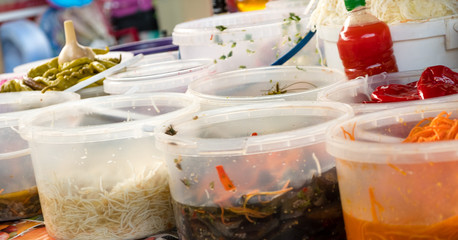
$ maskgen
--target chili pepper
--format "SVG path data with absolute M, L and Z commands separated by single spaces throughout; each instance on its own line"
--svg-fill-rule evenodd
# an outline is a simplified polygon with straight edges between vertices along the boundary
M 218 173 L 220 181 L 224 187 L 226 191 L 232 191 L 236 190 L 236 188 L 226 173 L 222 165 L 218 165 L 217 167 L 216 165 L 216 169 Z
M 371 94 L 371 98 L 373 102 L 395 102 L 404 101 L 417 100 L 421 98 L 419 98 L 416 86 L 416 82 L 405 85 L 399 84 L 395 84 L 385 85 L 377 87 L 373 93 Z
M 399 84 L 392 84 L 379 86 L 371 95 L 371 101 L 365 103 L 376 103 L 395 102 L 404 101 L 425 99 L 449 95 L 458 93 L 458 74 L 447 67 L 442 65 L 427 67 L 421 75 L 419 80 L 405 85 Z
M 421 99 L 425 99 L 430 98 L 442 96 L 458 93 L 458 73 L 453 71 L 449 68 L 441 65 L 429 67 L 422 73 L 417 85 L 419 95 Z

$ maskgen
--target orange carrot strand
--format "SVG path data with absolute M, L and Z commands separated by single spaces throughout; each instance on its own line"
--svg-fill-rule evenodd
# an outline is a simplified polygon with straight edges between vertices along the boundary
M 226 173 L 222 165 L 218 165 L 217 167 L 216 165 L 216 169 L 218 173 L 220 181 L 227 192 L 228 191 L 235 191 L 236 189 L 235 185 L 233 184 L 231 180 Z

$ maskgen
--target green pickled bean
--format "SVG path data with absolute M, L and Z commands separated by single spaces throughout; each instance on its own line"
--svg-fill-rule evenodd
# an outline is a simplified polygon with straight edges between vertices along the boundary
M 96 55 L 100 55 L 107 54 L 109 52 L 109 48 L 107 47 L 104 49 L 102 49 L 92 48 L 92 50 Z
M 99 73 L 105 71 L 107 68 L 101 63 L 97 61 L 94 61 L 90 63 L 90 67 L 95 71 L 93 72 L 97 72 Z
M 57 57 L 45 63 L 30 69 L 27 74 L 27 75 L 29 78 L 33 78 L 37 76 L 41 76 L 47 71 L 52 68 L 57 68 L 58 66 Z
M 16 79 L 12 79 L 2 84 L 0 91 L 1 92 L 13 92 L 28 91 L 32 91 L 32 89 L 26 85 L 25 86 L 22 82 L 22 80 Z
M 92 60 L 86 57 L 82 57 L 84 58 L 79 58 L 72 61 L 68 63 L 64 63 L 62 66 L 61 70 L 65 70 L 73 68 L 79 65 L 88 64 L 94 60 Z
M 36 83 L 42 84 L 47 86 L 52 85 L 54 81 L 49 79 L 49 78 L 40 77 L 37 77 L 33 78 L 33 81 L 38 82 Z
M 64 70 L 56 74 L 56 78 L 62 77 L 68 75 L 69 75 L 73 72 L 69 69 L 68 70 Z
M 96 59 L 96 61 L 104 65 L 106 69 L 110 68 L 118 64 L 111 61 L 102 59 Z
M 53 76 L 57 74 L 59 72 L 58 68 L 51 68 L 47 70 L 43 75 L 43 77 L 48 78 L 53 78 Z

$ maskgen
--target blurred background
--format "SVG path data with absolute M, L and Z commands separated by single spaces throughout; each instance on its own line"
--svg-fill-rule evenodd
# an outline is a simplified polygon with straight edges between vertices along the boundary
M 132 42 L 161 40 L 163 44 L 167 43 L 171 44 L 171 34 L 176 24 L 187 21 L 211 16 L 217 14 L 224 14 L 232 12 L 264 9 L 268 0 L 0 0 L 0 73 L 12 72 L 13 68 L 24 63 L 45 59 L 57 56 L 65 42 L 63 27 L 63 20 L 73 20 L 79 43 L 83 45 L 95 48 L 103 48 L 124 45 Z

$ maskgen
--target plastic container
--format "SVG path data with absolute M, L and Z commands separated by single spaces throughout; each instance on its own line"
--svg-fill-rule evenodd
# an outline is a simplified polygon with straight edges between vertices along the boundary
M 209 109 L 260 102 L 265 102 L 291 100 L 316 100 L 319 92 L 346 81 L 346 75 L 341 71 L 323 67 L 301 66 L 275 66 L 232 71 L 218 74 L 204 78 L 198 79 L 190 83 L 188 89 L 187 93 L 198 98 L 202 109 Z
M 147 65 L 150 64 L 163 62 L 177 60 L 179 59 L 179 55 L 178 51 L 169 51 L 171 52 L 156 53 L 154 54 L 144 55 L 142 59 L 141 59 L 137 62 L 129 66 L 128 65 L 128 69 L 139 67 L 143 65 Z
M 318 101 L 323 101 L 340 102 L 348 104 L 352 107 L 356 115 L 392 109 L 414 105 L 419 105 L 435 103 L 458 102 L 458 94 L 456 94 L 422 100 L 418 100 L 386 103 L 364 103 L 364 101 L 371 101 L 370 95 L 378 86 L 392 84 L 402 84 L 404 85 L 408 83 L 418 81 L 423 71 L 419 71 L 410 71 L 386 74 L 382 74 L 371 76 L 367 78 L 362 78 L 353 80 L 333 86 L 319 93 L 317 97 Z
M 424 22 L 411 22 L 389 25 L 393 43 L 393 49 L 399 71 L 407 71 L 423 69 L 430 66 L 439 65 L 445 65 L 451 68 L 458 68 L 458 31 L 455 26 L 458 24 L 458 15 L 448 17 L 431 19 Z M 343 66 L 338 53 L 337 42 L 341 26 L 320 26 L 318 32 L 319 38 L 323 41 L 324 55 L 328 67 L 335 68 L 343 70 Z
M 300 20 L 290 15 L 291 9 L 284 9 L 282 10 L 266 10 L 246 12 L 240 12 L 229 14 L 215 16 L 187 22 L 176 25 L 173 32 L 173 43 L 179 46 L 180 55 L 181 59 L 203 58 L 201 57 L 213 59 L 217 62 L 217 71 L 220 72 L 244 68 L 249 68 L 265 66 L 269 66 L 282 56 L 289 50 L 309 32 L 307 26 L 309 17 L 302 15 L 301 11 L 293 12 L 295 16 L 299 16 Z M 319 65 L 318 57 L 311 54 L 309 58 L 300 62 L 301 65 Z M 304 47 L 306 48 L 310 47 L 313 54 L 315 54 L 315 47 L 309 44 Z
M 335 157 L 337 162 L 337 171 L 343 210 L 345 215 L 345 224 L 348 239 L 371 239 L 375 236 L 380 239 L 404 239 L 414 236 L 418 239 L 454 239 L 457 233 L 456 224 L 458 213 L 458 195 L 456 191 L 458 184 L 456 173 L 458 169 L 458 141 L 454 140 L 423 143 L 401 143 L 407 136 L 412 128 L 424 118 L 436 116 L 443 111 L 452 113 L 450 119 L 458 119 L 458 103 L 439 103 L 433 104 L 412 106 L 362 115 L 343 122 L 330 128 L 327 134 L 326 147 L 328 153 Z M 344 134 L 344 130 L 354 136 L 354 140 L 347 139 L 349 134 Z
M 246 239 L 344 239 L 345 235 L 337 189 L 337 179 L 334 160 L 325 152 L 324 145 L 325 129 L 352 116 L 351 108 L 347 105 L 338 103 L 325 103 L 302 101 L 290 101 L 288 102 L 262 103 L 211 110 L 169 121 L 156 128 L 157 148 L 164 151 L 170 177 L 170 185 L 179 237 L 184 240 L 192 240 L 206 239 L 210 236 L 223 239 L 237 239 L 241 236 Z
M 133 42 L 123 44 L 109 47 L 111 51 L 124 51 L 133 53 L 134 55 L 142 53 L 143 55 L 162 53 L 172 51 L 178 51 L 178 46 L 172 44 L 172 37 L 164 37 L 164 38 L 144 40 L 143 41 Z
M 126 94 L 150 92 L 186 92 L 189 83 L 194 80 L 211 75 L 215 72 L 215 65 L 213 61 L 209 59 L 194 59 L 190 60 L 179 60 L 162 62 L 153 64 L 143 65 L 135 68 L 131 68 L 124 72 L 108 76 L 104 82 L 104 91 L 109 94 Z
M 4 93 L 0 94 L 0 221 L 6 221 L 37 216 L 41 214 L 41 210 L 30 153 L 29 147 L 27 141 L 23 140 L 17 131 L 19 118 L 33 113 L 34 109 L 64 102 L 79 100 L 79 95 L 74 93 L 60 92 L 47 92 L 43 94 L 40 92 L 20 92 L 16 93 Z
M 199 110 L 195 100 L 184 94 L 172 93 L 159 94 L 141 94 L 125 96 L 109 96 L 87 99 L 45 109 L 22 120 L 20 130 L 21 135 L 29 142 L 41 204 L 48 234 L 56 240 L 65 239 L 140 239 L 155 233 L 173 228 L 174 222 L 170 201 L 167 172 L 163 163 L 162 153 L 154 147 L 154 134 L 142 131 L 146 123 L 153 126 L 165 120 Z

